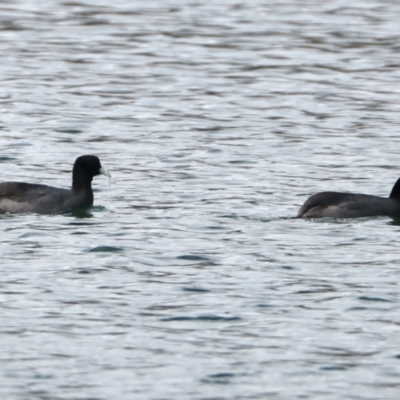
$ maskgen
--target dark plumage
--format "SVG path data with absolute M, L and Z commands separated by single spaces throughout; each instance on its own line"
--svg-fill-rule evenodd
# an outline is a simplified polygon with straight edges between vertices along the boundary
M 304 204 L 300 209 L 297 218 L 317 218 L 321 217 L 344 218 L 370 217 L 375 216 L 388 216 L 394 218 L 400 218 L 400 177 L 395 184 L 390 194 L 389 198 L 380 197 L 371 195 L 351 193 L 333 192 L 324 192 L 318 193 L 308 198 Z
M 4 212 L 17 213 L 24 213 L 29 212 L 43 214 L 48 214 L 55 213 L 72 209 L 90 207 L 93 203 L 93 194 L 91 184 L 93 177 L 100 174 L 110 177 L 110 174 L 106 170 L 102 168 L 99 158 L 92 155 L 85 155 L 77 158 L 74 164 L 72 176 L 73 177 L 71 189 L 66 189 L 37 184 L 33 184 L 21 182 L 6 182 L 0 183 L 0 210 Z

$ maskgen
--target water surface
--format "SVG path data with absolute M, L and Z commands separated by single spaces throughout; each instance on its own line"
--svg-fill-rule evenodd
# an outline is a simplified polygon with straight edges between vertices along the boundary
M 399 4 L 385 1 L 228 1 L 206 2 L 194 1 L 108 2 L 56 1 L 34 2 L 23 0 L 0 4 L 1 131 L 0 144 L 1 180 L 18 180 L 68 187 L 74 158 L 83 154 L 97 154 L 113 176 L 111 188 L 106 178 L 95 178 L 95 206 L 86 212 L 55 215 L 1 215 L 0 260 L 1 349 L 0 392 L 7 399 L 93 400 L 124 399 L 395 399 L 399 397 L 400 360 L 399 335 L 399 223 L 386 218 L 308 221 L 293 219 L 306 197 L 321 190 L 345 190 L 387 196 L 400 173 L 398 119 L 400 109 Z

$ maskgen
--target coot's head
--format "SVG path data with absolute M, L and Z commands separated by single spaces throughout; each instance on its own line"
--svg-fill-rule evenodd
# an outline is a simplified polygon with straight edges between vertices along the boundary
M 92 180 L 94 176 L 101 174 L 111 178 L 111 176 L 108 171 L 102 168 L 100 161 L 98 157 L 93 155 L 85 155 L 77 158 L 74 164 L 73 171 L 73 187 L 78 188 L 84 186 L 90 185 Z

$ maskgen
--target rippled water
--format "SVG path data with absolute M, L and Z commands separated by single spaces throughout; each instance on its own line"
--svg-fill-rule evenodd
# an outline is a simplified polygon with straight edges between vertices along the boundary
M 1 345 L 0 393 L 3 399 L 97 399 L 398 399 L 400 391 L 399 302 L 399 224 L 387 218 L 307 221 L 292 218 L 309 194 L 328 189 L 387 195 L 400 174 L 399 159 L 400 64 L 398 19 L 400 4 L 387 1 L 164 1 L 44 1 L 24 1 L 0 3 L 1 140 L 0 144 L 1 180 L 19 180 L 68 187 L 73 159 L 82 154 L 97 154 L 113 176 L 111 188 L 105 178 L 95 178 L 95 206 L 87 212 L 56 215 L 1 215 L 0 263 Z

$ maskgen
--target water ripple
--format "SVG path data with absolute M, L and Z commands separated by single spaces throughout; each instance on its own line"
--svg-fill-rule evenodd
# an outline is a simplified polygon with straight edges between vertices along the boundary
M 80 154 L 97 154 L 113 176 L 112 186 L 97 177 L 93 181 L 95 204 L 91 209 L 46 216 L 1 214 L 0 263 L 3 271 L 0 286 L 3 397 L 13 399 L 216 399 L 310 398 L 342 399 L 397 398 L 400 370 L 398 349 L 398 221 L 382 218 L 368 218 L 351 221 L 326 219 L 306 221 L 293 218 L 306 198 L 317 191 L 336 190 L 388 195 L 398 176 L 399 59 L 398 20 L 400 5 L 395 2 L 292 1 L 134 2 L 45 1 L 38 9 L 31 1 L 1 3 L 0 29 L 2 33 L 0 155 L 2 180 L 35 182 L 65 187 L 69 185 L 72 162 Z

